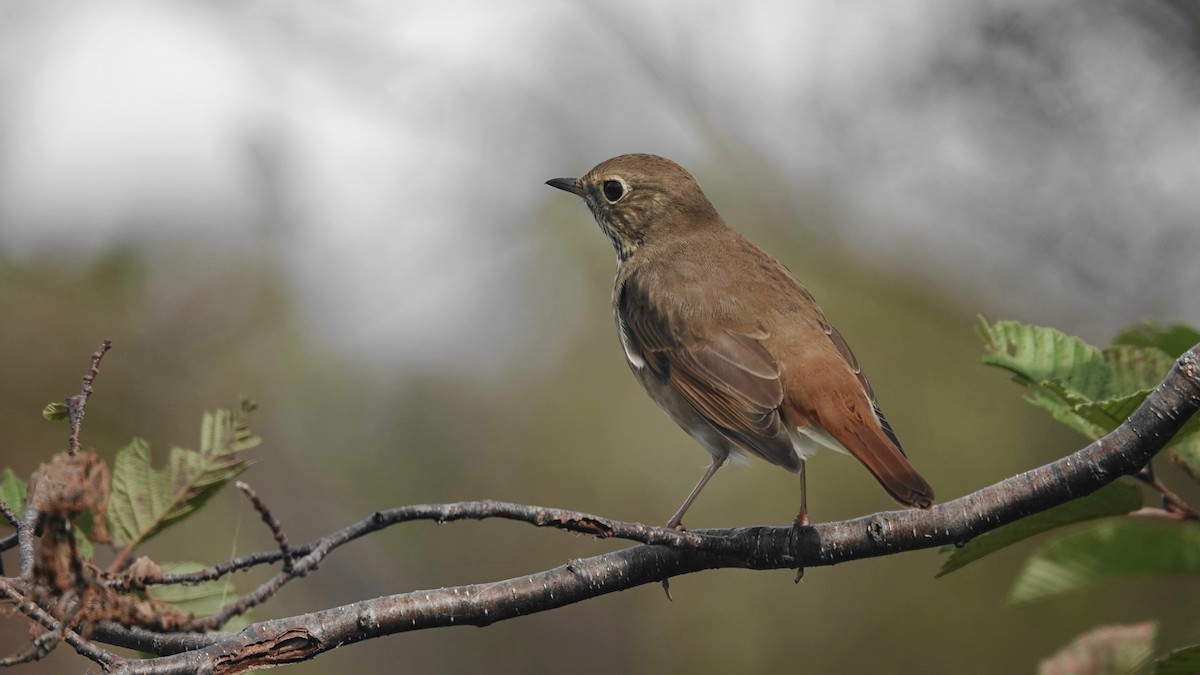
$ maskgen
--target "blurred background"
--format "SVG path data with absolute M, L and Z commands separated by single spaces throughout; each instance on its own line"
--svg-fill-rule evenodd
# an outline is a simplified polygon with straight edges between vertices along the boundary
M 627 520 L 665 522 L 699 476 L 708 456 L 647 399 L 625 367 L 608 308 L 614 254 L 580 202 L 541 184 L 628 151 L 664 154 L 692 170 L 727 221 L 775 254 L 804 280 L 856 351 L 909 455 L 945 501 L 1066 454 L 1083 442 L 1020 400 L 1019 389 L 980 365 L 975 314 L 1042 323 L 1100 342 L 1138 319 L 1200 321 L 1200 190 L 1200 9 L 1185 0 L 886 0 L 726 3 L 243 0 L 239 2 L 4 0 L 0 12 L 0 461 L 25 476 L 65 444 L 67 429 L 40 419 L 42 405 L 74 393 L 99 340 L 112 338 L 84 429 L 84 442 L 108 458 L 137 434 L 163 454 L 171 444 L 196 447 L 200 413 L 250 395 L 263 405 L 252 421 L 266 440 L 245 476 L 299 542 L 400 504 L 492 498 L 575 509 Z M 942 556 L 933 550 L 810 570 L 798 586 L 789 572 L 714 571 L 673 580 L 674 603 L 653 585 L 489 627 L 408 633 L 336 650 L 290 673 L 797 672 L 1022 673 L 1093 624 L 1163 618 L 1162 644 L 1197 638 L 1196 583 L 1134 582 L 1033 607 L 1006 607 L 1007 586 L 1032 546 L 1027 544 L 935 581 Z M 258 618 L 284 616 L 392 593 L 512 577 L 624 546 L 501 522 L 400 526 L 350 545 L 256 613 Z M 789 523 L 796 507 L 795 477 L 761 463 L 721 471 L 688 515 L 692 528 Z M 150 544 L 149 555 L 208 563 L 275 546 L 252 509 L 230 489 L 194 520 Z M 857 462 L 826 453 L 809 464 L 810 508 L 815 521 L 850 518 L 895 506 Z M 85 671 L 90 664 L 66 650 L 17 672 Z M 11 654 L 27 638 L 23 621 L 2 620 L 0 651 Z

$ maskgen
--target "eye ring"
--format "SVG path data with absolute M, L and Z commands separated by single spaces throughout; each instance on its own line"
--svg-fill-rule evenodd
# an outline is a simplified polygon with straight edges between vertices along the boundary
M 625 186 L 621 181 L 613 179 L 603 181 L 602 188 L 603 195 L 610 203 L 614 203 L 621 199 L 625 192 Z

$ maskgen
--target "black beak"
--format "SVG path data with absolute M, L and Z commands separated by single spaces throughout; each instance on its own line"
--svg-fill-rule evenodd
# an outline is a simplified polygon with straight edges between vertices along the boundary
M 552 187 L 572 193 L 578 196 L 583 197 L 585 193 L 577 178 L 555 178 L 546 181 L 546 184 Z

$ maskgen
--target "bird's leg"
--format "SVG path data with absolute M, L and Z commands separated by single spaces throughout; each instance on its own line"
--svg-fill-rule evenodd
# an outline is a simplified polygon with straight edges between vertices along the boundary
M 681 531 L 685 529 L 682 524 L 682 519 L 686 512 L 690 507 L 702 489 L 719 468 L 723 465 L 727 457 L 727 453 L 719 456 L 715 456 L 704 474 L 688 496 L 683 504 L 671 518 L 670 518 L 664 527 Z
M 727 458 L 727 453 L 714 457 L 704 474 L 678 510 L 668 521 L 664 527 L 680 531 L 686 530 L 682 524 L 682 519 L 686 512 L 707 482 L 723 464 Z M 661 583 L 668 600 L 672 600 L 669 584 L 669 578 L 664 578 Z
M 806 504 L 806 462 L 801 458 L 799 471 L 800 485 L 800 509 L 795 518 L 792 530 L 792 536 L 795 537 L 799 535 L 799 528 L 807 526 L 809 522 Z M 799 583 L 804 575 L 804 567 L 798 566 L 794 580 L 794 583 Z
M 806 505 L 806 462 L 802 459 L 800 462 L 799 474 L 800 486 L 800 508 L 794 520 L 794 524 L 799 527 L 807 526 L 809 523 L 808 513 Z

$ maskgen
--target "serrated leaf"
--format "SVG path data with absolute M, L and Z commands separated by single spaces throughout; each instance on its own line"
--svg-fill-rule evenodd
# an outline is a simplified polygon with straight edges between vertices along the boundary
M 1178 345 L 1200 335 L 1195 330 L 1179 325 L 1165 331 L 1146 325 L 1120 333 L 1117 344 L 1101 350 L 1053 329 L 1003 321 L 990 325 L 980 317 L 979 333 L 986 340 L 984 362 L 1014 373 L 1014 380 L 1027 387 L 1030 393 L 1029 401 L 1045 410 L 1065 425 L 1094 440 L 1114 430 L 1140 405 L 1173 365 Z M 1200 476 L 1200 442 L 1188 443 L 1186 437 L 1200 431 L 1200 422 L 1193 420 L 1173 440 L 1172 458 L 1195 476 Z
M 1151 391 L 1146 389 L 1128 396 L 1101 401 L 1079 404 L 1072 406 L 1071 410 L 1074 415 L 1094 425 L 1101 432 L 1091 438 L 1095 439 L 1107 434 L 1122 424 L 1142 403 Z
M 217 613 L 227 604 L 237 599 L 238 595 L 233 583 L 227 577 L 220 579 L 193 584 L 150 585 L 147 589 L 147 595 L 153 600 L 170 604 L 186 615 L 190 614 L 199 617 L 211 616 Z M 170 562 L 161 564 L 162 571 L 166 574 L 192 573 L 204 569 L 203 565 L 193 562 Z M 239 630 L 254 621 L 247 613 L 231 618 L 221 629 L 226 630 Z
M 1156 662 L 1153 675 L 1194 675 L 1200 672 L 1200 644 L 1185 647 L 1174 650 Z
M 1039 386 L 1043 383 L 1056 380 L 1069 390 L 1089 400 L 1108 399 L 1112 374 L 1106 364 L 1101 350 L 1081 340 L 1051 328 L 1030 326 L 1013 321 L 999 321 L 989 325 L 981 316 L 978 331 L 985 341 L 984 363 L 1008 370 L 1023 384 Z
M 974 561 L 1035 535 L 1064 526 L 1099 518 L 1125 514 L 1140 508 L 1143 503 L 1142 492 L 1138 487 L 1124 482 L 1114 482 L 1091 494 L 1011 523 L 979 536 L 959 548 L 954 548 L 938 573 L 938 577 L 951 573 Z
M 1176 324 L 1165 326 L 1148 323 L 1143 323 L 1122 330 L 1113 338 L 1113 345 L 1122 344 L 1136 346 L 1145 346 L 1157 348 L 1173 359 L 1177 358 L 1193 346 L 1200 343 L 1200 332 L 1193 327 L 1182 324 Z
M 225 411 L 204 414 L 201 427 L 201 448 L 200 452 L 179 448 L 170 449 L 166 468 L 153 469 L 149 446 L 144 440 L 136 438 L 118 453 L 114 466 L 111 497 L 108 512 L 108 527 L 115 541 L 127 546 L 137 545 L 200 508 L 226 483 L 244 470 L 248 464 L 236 454 L 261 442 L 246 426 L 243 416 Z
M 1028 603 L 1058 596 L 1104 580 L 1147 575 L 1195 574 L 1200 572 L 1200 528 L 1167 521 L 1136 518 L 1127 518 L 1100 523 L 1085 531 L 1063 537 L 1046 545 L 1028 560 L 1011 588 L 1009 600 L 1012 604 Z
M 216 452 L 236 453 L 253 447 L 261 443 L 261 438 L 254 434 L 242 421 L 243 415 L 226 410 L 218 410 L 214 412 L 205 412 L 202 421 L 200 448 L 201 454 Z
M 0 498 L 19 519 L 23 517 L 26 505 L 26 483 L 9 468 L 5 468 L 0 475 Z M 11 527 L 7 519 L 0 517 L 0 526 Z
M 1176 358 L 1153 346 L 1112 345 L 1102 351 L 1106 363 L 1112 374 L 1108 399 L 1128 396 L 1140 391 L 1148 391 L 1156 387 L 1173 365 Z
M 42 411 L 43 418 L 49 421 L 66 421 L 69 417 L 69 413 L 68 408 L 65 403 L 59 402 L 51 402 L 44 407 Z
M 1052 656 L 1040 662 L 1038 668 L 1039 675 L 1129 675 L 1138 672 L 1151 658 L 1158 626 L 1154 620 L 1138 624 L 1098 626 L 1080 635 Z

